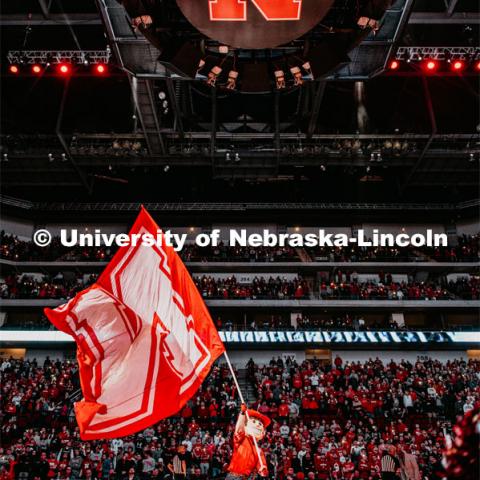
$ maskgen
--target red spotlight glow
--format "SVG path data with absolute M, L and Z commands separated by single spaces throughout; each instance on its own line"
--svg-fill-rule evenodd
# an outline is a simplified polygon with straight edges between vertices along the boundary
M 35 74 L 37 74 L 41 73 L 41 69 L 42 70 L 40 66 L 38 65 L 33 65 L 32 68 L 32 72 Z
M 391 61 L 390 65 L 390 69 L 393 70 L 394 70 L 398 69 L 400 65 L 398 61 L 396 60 L 392 60 L 394 61 Z
M 60 63 L 58 69 L 61 74 L 65 75 L 69 74 L 71 69 L 70 70 L 70 65 L 66 64 L 67 63 L 62 63 L 61 65 Z
M 452 63 L 452 69 L 455 71 L 459 71 L 463 70 L 464 66 L 464 62 L 459 60 L 457 60 Z
M 425 66 L 427 70 L 431 72 L 435 71 L 438 67 L 438 63 L 434 60 L 427 60 Z
M 474 66 L 475 70 L 480 72 L 480 61 L 476 61 Z
M 9 72 L 13 74 L 17 74 L 19 73 L 19 69 L 18 66 L 14 65 L 10 65 L 9 68 Z
M 97 64 L 95 67 L 95 69 L 96 73 L 101 74 L 102 74 L 106 73 L 107 69 L 105 65 L 103 64 Z

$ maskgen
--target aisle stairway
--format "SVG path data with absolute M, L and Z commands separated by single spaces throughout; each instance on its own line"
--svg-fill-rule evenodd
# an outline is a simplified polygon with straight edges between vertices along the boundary
M 251 380 L 248 376 L 248 372 L 246 368 L 237 370 L 237 375 L 240 388 L 244 396 L 246 402 L 248 406 L 252 405 L 256 400 L 256 394 L 255 389 L 252 384 Z

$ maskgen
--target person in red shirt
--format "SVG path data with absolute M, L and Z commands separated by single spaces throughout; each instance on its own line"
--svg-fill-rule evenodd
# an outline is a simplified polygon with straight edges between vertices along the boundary
M 278 415 L 280 419 L 284 419 L 288 417 L 289 413 L 289 407 L 288 403 L 284 401 L 284 402 L 281 403 L 278 409 Z
M 314 457 L 314 464 L 317 471 L 317 473 L 319 480 L 327 480 L 329 477 L 329 463 L 325 454 L 319 453 L 321 454 L 316 454 Z
M 268 471 L 265 457 L 262 451 L 257 452 L 255 445 L 254 439 L 258 442 L 264 438 L 265 434 L 265 430 L 271 422 L 269 418 L 254 410 L 247 410 L 246 404 L 242 404 L 240 413 L 235 428 L 233 456 L 227 470 L 228 472 L 226 480 L 243 480 L 248 478 L 256 470 L 261 477 L 268 477 Z M 258 453 L 260 453 L 260 459 Z

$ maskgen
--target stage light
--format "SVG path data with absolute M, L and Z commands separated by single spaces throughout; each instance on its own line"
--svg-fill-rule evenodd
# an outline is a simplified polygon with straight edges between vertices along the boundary
M 237 71 L 233 70 L 231 70 L 228 75 L 228 79 L 227 81 L 226 88 L 230 90 L 235 90 L 236 88 L 236 83 L 238 76 L 239 75 Z
M 460 71 L 463 70 L 465 65 L 463 61 L 459 60 L 456 60 L 452 62 L 451 65 L 452 70 L 456 71 Z
M 163 169 L 166 174 L 170 169 L 170 166 L 169 165 L 165 165 L 164 169 Z
M 48 155 L 48 159 L 51 163 L 52 162 L 54 161 L 54 157 L 52 153 L 49 153 Z
M 239 154 L 237 153 L 235 153 L 234 161 L 238 163 L 238 161 L 239 163 L 241 159 Z
M 35 74 L 40 74 L 42 70 L 40 65 L 33 65 L 32 68 L 32 72 Z
M 9 68 L 9 72 L 13 74 L 17 74 L 19 73 L 19 69 L 17 65 L 10 65 Z
M 218 66 L 214 66 L 210 71 L 208 74 L 208 77 L 206 81 L 207 85 L 214 87 L 218 78 L 218 77 L 222 71 L 222 68 Z
M 58 67 L 58 71 L 62 74 L 65 75 L 69 74 L 71 70 L 70 65 L 65 63 L 60 63 Z
M 480 71 L 480 61 L 476 61 L 474 65 L 474 67 L 476 71 Z
M 438 63 L 434 60 L 427 60 L 425 64 L 426 71 L 433 72 L 438 68 Z
M 312 72 L 310 63 L 307 60 L 302 66 L 302 67 L 307 73 L 311 81 L 312 80 L 314 79 L 313 72 Z
M 96 73 L 101 75 L 107 72 L 107 70 L 106 65 L 102 64 L 97 64 L 95 67 L 95 71 Z
M 290 71 L 292 75 L 294 78 L 294 84 L 295 86 L 299 86 L 303 84 L 303 81 L 301 71 L 299 67 L 297 66 L 290 68 Z
M 277 70 L 274 72 L 276 83 L 276 88 L 279 89 L 284 89 L 286 88 L 285 75 L 283 70 Z
M 392 60 L 389 66 L 390 70 L 395 70 L 399 68 L 400 64 L 397 60 Z

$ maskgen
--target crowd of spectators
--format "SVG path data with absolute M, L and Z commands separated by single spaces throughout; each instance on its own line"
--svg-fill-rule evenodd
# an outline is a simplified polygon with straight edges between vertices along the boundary
M 43 276 L 40 278 L 29 275 L 9 275 L 5 277 L 4 281 L 0 283 L 0 298 L 11 299 L 17 298 L 22 299 L 36 298 L 37 299 L 68 299 L 73 297 L 82 290 L 95 282 L 98 276 L 95 274 L 90 274 L 87 279 L 82 276 L 71 276 L 65 277 L 61 272 L 54 276 Z
M 77 261 L 81 262 L 96 261 L 110 261 L 117 248 L 101 247 L 66 247 L 62 245 L 58 236 L 53 236 L 50 244 L 45 247 L 39 247 L 34 242 L 22 240 L 16 236 L 0 231 L 0 257 L 8 260 L 19 261 Z M 185 262 L 283 262 L 300 261 L 295 249 L 290 247 L 258 247 L 254 248 L 244 247 L 230 247 L 221 243 L 215 247 L 199 247 L 193 244 L 187 244 L 179 254 Z
M 66 247 L 62 245 L 58 236 L 53 236 L 49 245 L 42 247 L 37 246 L 33 241 L 20 240 L 17 236 L 5 233 L 2 229 L 0 233 L 0 257 L 8 260 L 17 261 L 76 261 L 83 262 L 106 261 L 110 260 L 115 252 L 114 249 L 106 247 Z
M 308 251 L 314 261 L 345 262 L 399 262 L 420 261 L 419 255 L 422 250 L 411 247 L 398 248 L 394 247 L 378 247 L 372 248 L 354 246 L 345 247 L 322 247 L 314 248 Z
M 346 331 L 374 331 L 409 330 L 406 325 L 399 326 L 395 320 L 390 316 L 385 315 L 385 318 L 381 321 L 377 320 L 371 323 L 367 323 L 361 315 L 339 314 L 327 318 L 298 313 L 294 319 L 289 315 L 271 314 L 238 323 L 234 322 L 230 319 L 223 320 L 221 317 L 217 317 L 215 323 L 218 330 L 223 330 L 232 331 L 236 330 L 249 331 L 274 331 L 278 330 L 301 331 L 317 330 Z
M 453 281 L 447 281 L 441 278 L 424 282 L 412 281 L 393 281 L 390 275 L 380 275 L 378 281 L 371 280 L 362 282 L 348 272 L 342 276 L 345 280 L 321 280 L 316 286 L 299 276 L 294 278 L 256 276 L 249 281 L 240 282 L 235 275 L 224 278 L 215 278 L 211 276 L 194 277 L 194 281 L 203 298 L 208 299 L 256 299 L 285 300 L 290 299 L 299 300 L 312 298 L 318 295 L 320 299 L 371 300 L 476 300 L 480 298 L 480 278 L 475 276 L 460 277 Z M 11 299 L 69 299 L 81 290 L 95 282 L 97 275 L 92 273 L 89 277 L 58 273 L 54 276 L 43 276 L 23 274 L 6 276 L 0 283 L 0 298 Z
M 480 255 L 480 234 L 471 236 L 463 235 L 457 238 L 458 244 L 453 247 L 444 247 L 426 248 L 425 251 L 428 256 L 438 262 L 449 262 L 468 261 L 472 262 L 479 261 Z
M 442 472 L 441 457 L 446 435 L 452 434 L 451 424 L 457 416 L 479 407 L 480 362 L 456 360 L 444 364 L 433 360 L 418 360 L 413 364 L 405 361 L 382 363 L 378 358 L 362 362 L 345 362 L 337 356 L 333 363 L 324 364 L 316 359 L 298 363 L 292 358 L 271 360 L 270 364 L 261 367 L 250 360 L 244 373 L 245 380 L 250 379 L 258 394 L 258 399 L 251 398 L 251 406 L 274 419 L 261 446 L 265 450 L 271 480 L 380 479 L 381 456 L 387 445 L 393 444 L 415 456 L 419 466 L 422 480 L 434 480 Z M 216 364 L 199 391 L 176 416 L 164 420 L 135 435 L 113 440 L 81 441 L 73 413 L 72 402 L 78 395 L 78 369 L 74 361 L 53 361 L 47 358 L 42 366 L 34 360 L 5 360 L 0 364 L 1 384 L 2 445 L 0 451 L 0 479 L 5 480 L 21 479 L 28 480 L 159 480 L 174 479 L 171 469 L 176 456 L 187 465 L 187 478 L 205 480 L 224 478 L 225 468 L 231 457 L 234 424 L 239 411 L 238 396 L 226 366 Z
M 458 237 L 456 246 L 440 247 L 435 248 L 425 247 L 407 247 L 403 248 L 387 247 L 360 247 L 356 246 L 338 247 L 307 248 L 303 249 L 306 257 L 314 261 L 327 262 L 401 262 L 434 260 L 440 262 L 474 262 L 479 260 L 479 249 L 480 235 L 469 236 L 463 235 Z M 16 261 L 109 261 L 115 252 L 115 248 L 103 247 L 64 247 L 57 236 L 53 237 L 51 243 L 45 247 L 40 247 L 31 241 L 21 240 L 17 236 L 0 231 L 0 258 Z M 297 249 L 290 247 L 232 247 L 222 243 L 215 247 L 199 247 L 193 244 L 187 244 L 180 253 L 184 261 L 189 262 L 298 262 L 302 260 Z
M 438 330 L 459 331 L 477 329 L 477 324 L 469 323 L 467 319 L 465 324 L 449 324 L 438 319 L 435 326 L 414 324 L 410 326 L 406 323 L 398 324 L 392 316 L 386 313 L 379 318 L 377 314 L 374 319 L 363 318 L 365 316 L 345 313 L 339 313 L 334 316 L 326 317 L 322 315 L 311 315 L 304 312 L 302 314 L 298 313 L 294 318 L 289 314 L 281 314 L 275 313 L 249 316 L 241 319 L 223 315 L 213 318 L 217 330 L 231 331 L 353 331 L 357 332 L 364 331 L 427 331 Z M 3 320 L 4 322 L 0 327 L 11 330 L 55 330 L 55 328 L 45 315 L 41 314 L 37 315 L 33 314 L 28 315 L 8 313 Z
M 471 300 L 477 300 L 480 295 L 480 282 L 479 277 L 473 276 L 469 277 L 461 277 L 453 281 L 445 281 L 441 279 L 422 282 L 414 281 L 385 281 L 370 281 L 360 282 L 356 280 L 351 280 L 343 282 L 328 281 L 322 281 L 319 286 L 319 294 L 322 299 L 372 300 L 452 300 L 456 299 Z
M 301 299 L 308 298 L 309 290 L 307 282 L 300 277 L 289 280 L 285 278 L 275 277 L 266 278 L 261 276 L 255 276 L 250 283 L 240 283 L 234 275 L 222 279 L 204 275 L 201 277 L 194 277 L 194 281 L 199 291 L 204 298 L 233 299 L 240 299 L 244 298 L 255 299 Z
M 187 262 L 292 262 L 300 260 L 295 248 L 287 247 L 243 247 L 237 246 L 233 247 L 220 243 L 215 247 L 208 246 L 206 247 L 200 247 L 194 244 L 186 245 L 180 254 L 183 260 Z
M 297 326 L 296 329 L 304 331 L 313 330 L 355 331 L 390 331 L 409 330 L 406 324 L 400 325 L 390 316 L 386 316 L 382 321 L 376 320 L 368 324 L 361 315 L 354 315 L 348 314 L 338 315 L 327 318 L 312 317 L 305 315 L 297 315 L 295 322 Z
M 440 262 L 475 262 L 479 261 L 480 249 L 480 234 L 475 235 L 462 235 L 457 237 L 457 245 L 444 247 L 415 247 L 411 246 L 402 248 L 396 247 L 362 247 L 356 246 L 327 248 L 325 247 L 312 249 L 308 251 L 313 260 L 319 261 L 340 262 L 401 262 L 418 261 L 431 259 Z

